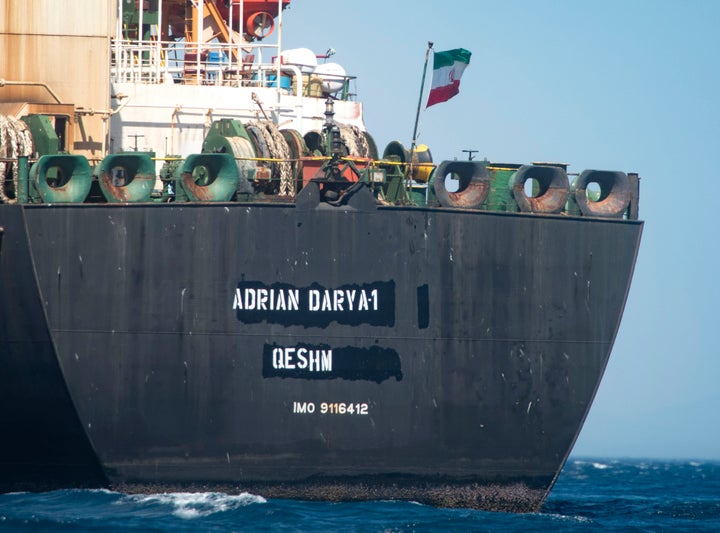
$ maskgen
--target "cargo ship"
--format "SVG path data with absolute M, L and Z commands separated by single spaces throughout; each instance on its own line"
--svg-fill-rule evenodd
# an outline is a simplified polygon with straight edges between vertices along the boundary
M 380 154 L 343 67 L 305 48 L 282 49 L 282 16 L 290 0 L 247 1 L 177 0 L 70 2 L 0 0 L 4 16 L 0 21 L 0 427 L 0 491 L 103 487 L 126 492 L 201 491 L 251 492 L 270 497 L 335 501 L 401 499 L 441 506 L 519 512 L 537 511 L 550 491 L 582 427 L 610 355 L 629 290 L 643 226 L 638 218 L 639 178 L 633 173 L 591 169 L 572 175 L 565 164 L 445 160 L 435 165 L 428 147 L 390 142 Z

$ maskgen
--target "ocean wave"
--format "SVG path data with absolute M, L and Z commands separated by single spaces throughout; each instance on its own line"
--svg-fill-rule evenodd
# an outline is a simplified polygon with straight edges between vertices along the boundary
M 309 532 L 345 531 L 359 533 L 422 531 L 497 531 L 580 532 L 601 530 L 624 531 L 720 531 L 720 462 L 692 460 L 701 464 L 692 466 L 689 459 L 661 461 L 642 459 L 585 458 L 570 460 L 540 512 L 524 514 L 492 513 L 467 509 L 444 509 L 413 502 L 391 500 L 359 502 L 311 502 L 298 500 L 270 499 L 247 493 L 233 495 L 215 492 L 189 493 L 124 494 L 105 490 L 65 490 L 43 493 L 0 494 L 0 531 L 42 531 L 46 533 L 88 532 L 119 533 L 154 531 L 161 533 L 194 533 L 198 531 L 233 532 L 301 531 Z
M 224 493 L 210 492 L 203 493 L 169 493 L 142 495 L 127 495 L 120 501 L 124 503 L 145 504 L 167 506 L 172 508 L 171 514 L 182 519 L 194 519 L 228 511 L 256 504 L 266 504 L 266 499 L 260 496 L 248 493 L 243 493 L 236 495 L 229 495 Z
M 557 521 L 568 523 L 589 524 L 593 522 L 593 520 L 587 516 L 575 515 L 568 515 L 557 513 L 536 513 L 538 516 L 552 520 Z

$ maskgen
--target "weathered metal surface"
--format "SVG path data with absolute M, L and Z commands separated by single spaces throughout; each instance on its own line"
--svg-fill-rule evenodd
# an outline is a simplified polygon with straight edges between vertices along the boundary
M 46 203 L 79 203 L 84 201 L 90 191 L 92 176 L 89 164 L 86 158 L 79 155 L 55 154 L 41 156 L 31 167 L 29 172 L 30 182 L 36 199 Z
M 0 210 L 0 224 L 4 229 L 0 234 L 0 424 L 3 433 L 0 442 L 0 491 L 41 490 L 61 487 L 98 487 L 107 485 L 107 481 L 79 420 L 62 374 L 44 312 L 42 296 L 37 285 L 21 206 L 1 205 Z
M 631 195 L 630 204 L 628 209 L 627 218 L 630 220 L 638 220 L 639 216 L 640 181 L 640 176 L 636 173 L 628 173 L 628 178 L 630 186 Z
M 479 162 L 463 161 L 443 161 L 435 171 L 434 186 L 435 193 L 440 204 L 445 207 L 472 208 L 480 208 L 486 200 L 490 189 L 489 174 L 485 165 Z M 446 184 L 447 176 L 452 176 L 459 181 L 458 191 L 448 191 Z
M 30 2 L 19 2 L 15 0 L 0 0 L 0 78 L 15 82 L 40 83 L 45 85 L 16 85 L 0 87 L 0 101 L 15 102 L 56 103 L 56 97 L 66 104 L 94 111 L 94 115 L 82 116 L 73 135 L 74 145 L 66 149 L 100 159 L 106 130 L 102 113 L 110 108 L 110 73 L 108 65 L 110 54 L 110 35 L 114 32 L 116 7 L 116 2 L 73 0 L 61 2 L 50 0 L 34 0 Z
M 134 153 L 111 154 L 105 157 L 96 170 L 101 190 L 108 202 L 144 202 L 149 201 L 155 184 L 154 163 L 149 153 L 132 152 Z
M 535 510 L 540 506 L 579 431 L 602 374 L 617 331 L 632 274 L 642 222 L 486 213 L 468 210 L 330 207 L 321 203 L 315 208 L 299 209 L 285 205 L 192 204 L 111 206 L 25 206 L 28 234 L 13 247 L 26 249 L 22 262 L 5 241 L 0 272 L 1 310 L 0 345 L 6 383 L 28 371 L 23 355 L 45 334 L 39 366 L 52 365 L 56 354 L 80 421 L 113 486 L 127 490 L 198 489 L 253 490 L 266 495 L 327 499 L 406 498 L 434 504 L 502 510 Z M 9 418 L 12 439 L 0 439 L 0 456 L 45 463 L 48 451 L 33 457 L 22 451 L 17 440 L 42 439 L 53 431 L 40 423 L 25 435 L 26 421 L 48 416 L 40 406 L 49 402 L 41 387 L 23 393 L 3 387 L 4 406 L 25 401 L 23 418 Z M 9 231 L 19 224 L 20 207 L 0 206 L 0 224 Z M 6 480 L 22 479 L 23 469 L 12 470 Z M 30 273 L 28 240 L 38 281 Z M 67 486 L 65 478 L 49 476 L 45 480 Z M 60 374 L 42 379 L 59 387 Z
M 534 213 L 559 213 L 565 208 L 569 192 L 569 182 L 566 171 L 562 168 L 555 166 L 531 165 L 523 165 L 515 174 L 512 184 L 512 192 L 520 211 Z M 528 195 L 525 191 L 526 180 L 536 180 L 538 191 L 537 195 Z
M 151 174 L 136 174 L 132 179 L 132 183 L 141 187 L 143 192 L 137 195 L 136 190 L 125 185 L 114 185 L 112 175 L 107 172 L 102 172 L 98 178 L 102 190 L 107 200 L 113 202 L 140 202 L 149 200 L 155 181 L 155 176 Z
M 614 218 L 621 217 L 627 210 L 632 198 L 637 200 L 637 194 L 633 195 L 627 174 L 622 172 L 594 170 L 584 170 L 573 184 L 572 191 L 573 198 L 583 216 L 606 217 Z M 587 188 L 592 182 L 600 187 L 600 194 L 597 201 L 593 201 L 588 198 Z
M 181 164 L 176 173 L 178 186 L 182 187 L 191 200 L 200 202 L 225 201 L 230 200 L 237 190 L 239 181 L 238 168 L 232 155 L 227 153 L 207 153 L 203 154 L 194 154 L 190 156 Z

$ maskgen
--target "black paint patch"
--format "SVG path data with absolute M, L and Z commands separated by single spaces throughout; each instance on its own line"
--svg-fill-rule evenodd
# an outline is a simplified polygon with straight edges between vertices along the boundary
M 236 312 L 238 320 L 247 323 L 258 323 L 264 321 L 286 326 L 299 325 L 306 327 L 326 327 L 333 321 L 339 324 L 354 326 L 362 324 L 393 327 L 395 322 L 395 281 L 366 283 L 361 285 L 345 285 L 334 288 L 326 288 L 316 283 L 306 287 L 295 287 L 281 282 L 270 285 L 255 281 L 241 281 L 238 285 L 233 297 L 232 307 Z
M 263 378 L 275 377 L 317 380 L 342 379 L 355 381 L 362 380 L 380 383 L 393 377 L 399 382 L 403 378 L 399 356 L 395 350 L 376 346 L 365 348 L 350 347 L 332 348 L 328 345 L 318 345 L 298 344 L 294 346 L 285 346 L 265 344 L 263 350 Z
M 418 325 L 419 329 L 426 329 L 429 325 L 429 288 L 427 284 L 417 287 L 417 307 Z

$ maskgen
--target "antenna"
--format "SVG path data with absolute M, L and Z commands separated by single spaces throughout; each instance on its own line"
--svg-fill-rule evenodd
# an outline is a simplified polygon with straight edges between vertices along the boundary
M 461 151 L 468 154 L 468 161 L 472 161 L 474 159 L 473 154 L 477 153 L 479 151 L 477 150 L 471 150 L 465 149 Z
M 140 134 L 135 134 L 133 135 L 129 135 L 130 138 L 134 138 L 134 151 L 137 152 L 138 150 L 138 138 L 144 138 L 144 135 Z

